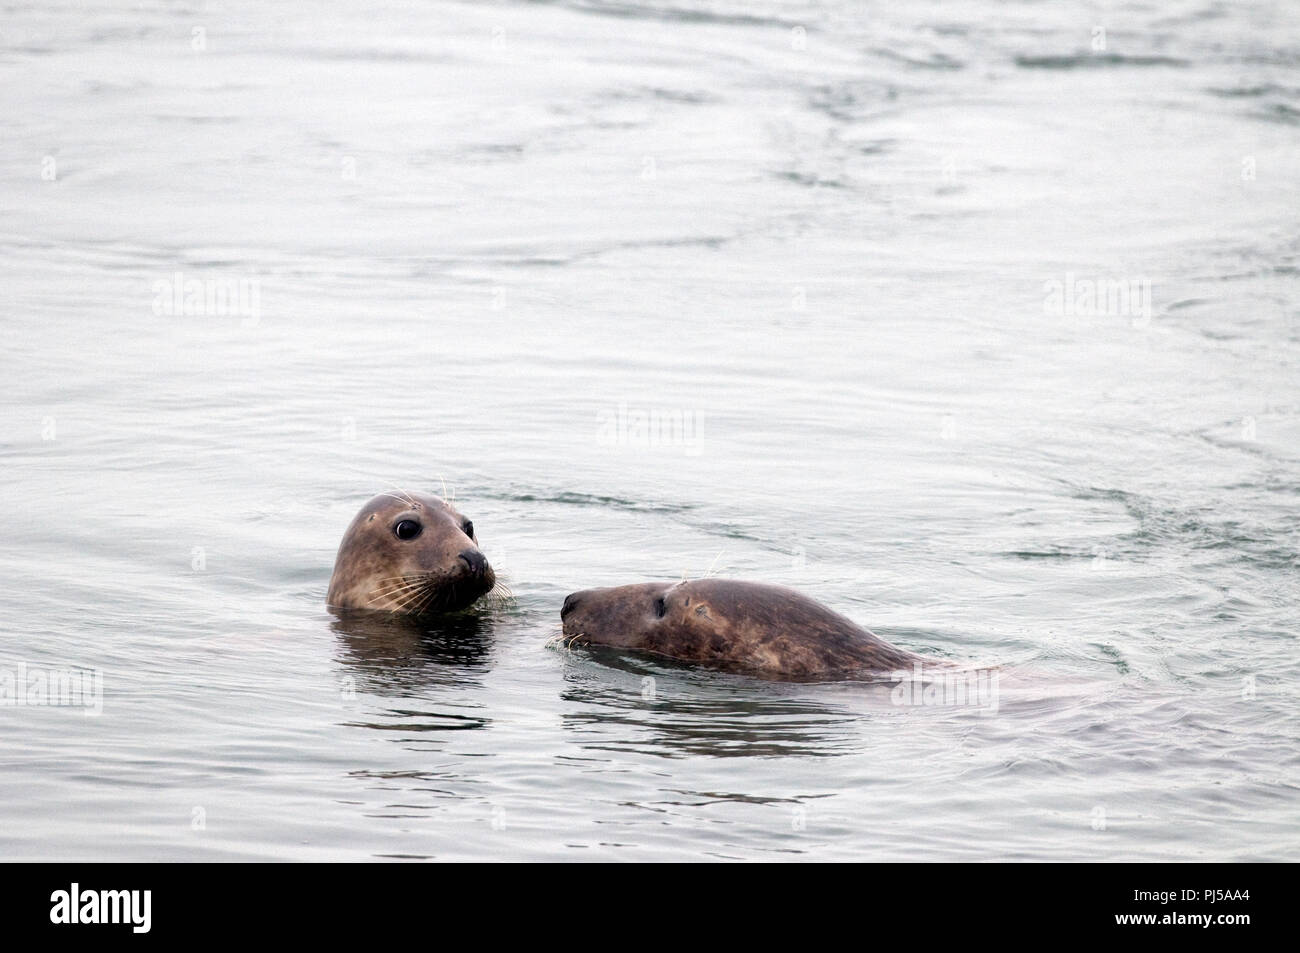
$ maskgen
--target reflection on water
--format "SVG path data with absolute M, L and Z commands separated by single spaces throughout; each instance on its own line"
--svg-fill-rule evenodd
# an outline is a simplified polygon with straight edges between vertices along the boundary
M 826 703 L 819 701 L 816 690 L 801 692 L 790 686 L 740 676 L 704 672 L 606 651 L 576 650 L 565 671 L 563 727 L 584 749 L 633 752 L 671 758 L 699 755 L 722 757 L 827 757 L 855 750 L 860 712 L 842 704 L 835 689 L 828 690 Z M 860 683 L 858 699 L 864 703 L 879 702 L 888 708 L 888 689 Z M 605 673 L 591 664 L 596 662 L 613 671 Z M 618 671 L 631 678 L 617 678 Z
M 344 671 L 344 695 L 362 694 L 376 703 L 365 707 L 365 717 L 342 721 L 344 727 L 371 729 L 387 733 L 408 748 L 439 748 L 442 733 L 484 729 L 493 723 L 474 694 L 482 690 L 482 678 L 492 665 L 492 620 L 488 610 L 471 610 L 439 617 L 413 616 L 384 612 L 332 609 L 336 617 L 330 626 L 338 638 L 338 660 Z
M 358 675 L 358 688 L 382 694 L 402 695 L 436 684 L 461 684 L 476 680 L 491 664 L 492 620 L 483 613 L 471 610 L 440 617 L 420 617 L 363 610 L 331 610 L 337 616 L 331 624 L 341 649 L 339 660 Z

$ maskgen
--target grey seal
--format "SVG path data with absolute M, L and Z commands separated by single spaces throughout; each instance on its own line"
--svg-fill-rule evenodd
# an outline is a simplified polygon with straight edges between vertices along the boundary
M 426 494 L 397 491 L 378 494 L 361 508 L 347 529 L 339 547 L 327 595 L 327 605 L 337 609 L 368 609 L 410 614 L 433 614 L 457 611 L 473 604 L 496 585 L 495 572 L 479 549 L 473 524 L 446 501 Z

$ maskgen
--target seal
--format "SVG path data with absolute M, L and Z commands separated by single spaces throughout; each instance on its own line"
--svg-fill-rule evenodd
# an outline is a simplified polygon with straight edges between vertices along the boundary
M 364 505 L 347 528 L 338 551 L 327 596 L 327 605 L 339 609 L 367 609 L 412 614 L 449 613 L 468 607 L 496 585 L 496 576 L 477 544 L 473 524 L 442 499 L 424 494 L 397 491 L 379 494 Z
M 796 681 L 872 680 L 923 667 L 948 667 L 950 663 L 921 656 L 892 645 L 838 613 L 787 587 L 743 581 L 710 578 L 676 583 L 656 582 L 586 590 L 569 594 L 561 610 L 564 643 L 570 646 L 596 646 L 646 653 L 688 663 L 694 663 L 773 680 Z

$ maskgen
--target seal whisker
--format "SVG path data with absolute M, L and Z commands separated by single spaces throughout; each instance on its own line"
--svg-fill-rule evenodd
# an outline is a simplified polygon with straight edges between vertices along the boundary
M 434 586 L 434 580 L 430 579 L 425 579 L 413 584 L 406 590 L 413 598 L 417 596 L 422 595 L 426 592 L 432 591 L 436 592 L 436 586 Z
M 391 491 L 386 491 L 380 494 L 380 496 L 387 497 L 395 500 L 410 508 L 417 508 L 417 504 L 410 496 L 399 489 L 395 492 Z
M 418 603 L 413 610 L 415 614 L 421 614 L 427 609 L 434 598 L 438 595 L 437 587 L 429 586 L 425 592 L 418 598 Z
M 382 586 L 378 586 L 371 590 L 373 592 L 381 592 L 391 593 L 406 589 L 425 585 L 428 581 L 422 577 L 420 578 L 397 582 L 390 585 Z
M 386 580 L 379 580 L 371 591 L 378 591 L 382 589 L 387 589 L 389 590 L 402 588 L 408 585 L 423 583 L 426 579 L 426 574 L 422 574 L 400 577 L 396 577 Z
M 416 573 L 411 573 L 398 576 L 385 577 L 376 581 L 378 587 L 383 584 L 391 584 L 398 585 L 411 582 L 421 581 L 429 577 L 432 574 L 428 572 L 420 572 Z
M 373 595 L 369 602 L 372 603 L 386 597 L 395 597 L 408 593 L 417 594 L 427 586 L 431 585 L 432 580 L 423 578 L 416 581 L 387 588 L 381 591 L 377 590 L 372 590 Z
M 557 626 L 555 631 L 551 634 L 543 644 L 544 648 L 560 648 L 567 649 L 568 642 L 573 637 L 564 631 L 562 626 Z
M 394 601 L 390 607 L 392 611 L 404 612 L 408 603 L 415 593 L 404 593 L 394 598 Z
M 704 575 L 706 579 L 712 577 L 718 562 L 726 551 L 724 547 L 717 555 L 711 563 Z
M 403 599 L 399 607 L 400 611 L 408 614 L 419 615 L 422 611 L 418 603 L 428 595 L 427 591 L 420 591 L 415 593 L 410 594 Z
M 435 596 L 439 595 L 439 589 L 430 579 L 403 598 L 403 611 L 419 614 L 423 613 Z

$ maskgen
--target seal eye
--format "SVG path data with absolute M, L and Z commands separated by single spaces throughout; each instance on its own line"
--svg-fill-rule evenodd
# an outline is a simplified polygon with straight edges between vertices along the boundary
M 664 617 L 666 614 L 666 605 L 664 597 L 660 597 L 655 600 L 654 607 L 656 616 L 660 618 Z
M 413 520 L 407 519 L 399 522 L 393 529 L 394 534 L 399 540 L 408 541 L 415 538 L 420 535 L 422 528 L 421 524 Z
M 466 521 L 463 527 L 464 534 L 472 539 L 474 538 L 474 527 L 472 521 Z

